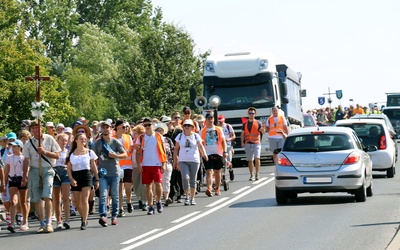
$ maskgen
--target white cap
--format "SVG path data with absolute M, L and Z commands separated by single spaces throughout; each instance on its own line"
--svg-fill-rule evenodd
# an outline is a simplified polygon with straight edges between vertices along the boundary
M 48 127 L 55 127 L 53 122 L 47 122 L 45 126 Z
M 191 119 L 186 119 L 183 124 L 184 125 L 190 125 L 194 127 L 194 123 L 193 122 Z
M 72 131 L 73 131 L 71 127 L 67 127 L 64 129 L 64 133 L 72 133 Z
M 65 128 L 64 124 L 60 123 L 59 122 L 56 126 L 56 128 L 63 127 L 61 128 Z

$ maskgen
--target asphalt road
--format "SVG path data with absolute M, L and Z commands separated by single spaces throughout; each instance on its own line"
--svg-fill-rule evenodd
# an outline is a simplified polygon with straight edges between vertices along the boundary
M 196 198 L 197 206 L 187 206 L 175 203 L 164 209 L 163 213 L 149 216 L 144 212 L 137 210 L 119 219 L 119 225 L 103 228 L 97 223 L 98 217 L 94 215 L 90 217 L 88 229 L 84 231 L 79 230 L 80 220 L 78 216 L 73 219 L 70 230 L 57 231 L 52 234 L 37 235 L 38 222 L 30 221 L 30 231 L 11 234 L 7 231 L 5 222 L 1 222 L 0 241 L 1 249 L 17 248 L 30 250 L 47 248 L 66 249 L 133 249 L 202 249 L 206 248 L 227 249 L 386 249 L 396 233 L 400 222 L 400 165 L 397 164 L 398 175 L 389 180 L 380 172 L 374 173 L 374 197 L 368 197 L 366 203 L 356 203 L 353 196 L 345 193 L 311 194 L 300 194 L 299 198 L 282 207 L 275 204 L 273 166 L 262 166 L 261 180 L 254 182 L 247 181 L 249 177 L 247 168 L 235 169 L 235 180 L 231 182 L 229 191 L 222 191 L 220 196 L 206 197 L 203 190 Z

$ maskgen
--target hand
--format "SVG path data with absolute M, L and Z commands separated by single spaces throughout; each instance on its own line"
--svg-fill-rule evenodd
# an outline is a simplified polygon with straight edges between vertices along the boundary
M 166 169 L 166 163 L 164 163 L 163 165 L 162 163 L 161 169 L 161 173 L 164 173 Z
M 46 150 L 42 147 L 38 147 L 37 150 L 40 155 L 43 155 Z
M 5 188 L 4 185 L 1 185 L 0 188 L 0 192 L 5 192 Z
M 203 159 L 206 161 L 208 161 L 209 160 L 207 155 L 205 155 L 204 157 L 203 155 Z
M 118 157 L 116 153 L 112 152 L 111 153 L 110 151 L 108 156 L 111 158 L 115 158 L 114 159 Z
M 21 181 L 21 187 L 25 187 L 27 184 L 27 177 L 23 177 Z
M 140 165 L 139 164 L 137 168 L 139 173 L 142 173 L 142 166 Z
M 97 190 L 99 187 L 99 181 L 95 181 L 94 185 L 94 189 Z
M 71 186 L 76 187 L 77 185 L 77 184 L 76 180 L 72 179 L 71 181 L 70 179 L 71 185 Z

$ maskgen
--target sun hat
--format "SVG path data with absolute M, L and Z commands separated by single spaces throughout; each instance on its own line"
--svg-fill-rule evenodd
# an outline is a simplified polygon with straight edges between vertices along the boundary
M 168 132 L 168 128 L 166 124 L 161 122 L 160 123 L 156 123 L 154 126 L 154 131 L 156 131 L 156 130 L 161 128 L 162 130 L 163 128 L 163 132 L 162 135 L 166 134 Z
M 194 124 L 192 120 L 190 119 L 186 119 L 183 123 L 182 125 L 184 126 L 185 125 L 189 125 L 194 127 Z

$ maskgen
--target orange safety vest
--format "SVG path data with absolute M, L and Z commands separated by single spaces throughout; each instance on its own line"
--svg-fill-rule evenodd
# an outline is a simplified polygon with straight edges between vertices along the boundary
M 251 143 L 255 144 L 259 144 L 260 142 L 260 138 L 259 125 L 258 121 L 254 119 L 253 122 L 252 126 L 251 131 L 248 130 L 248 126 L 247 126 L 249 121 L 246 121 L 244 124 L 244 135 L 245 143 L 251 142 Z
M 217 126 L 215 126 L 215 130 L 217 131 L 217 141 L 218 145 L 223 152 L 224 150 L 222 143 L 223 137 L 222 139 L 221 127 Z M 206 135 L 207 127 L 204 127 L 201 131 L 202 144 L 205 146 L 206 139 Z
M 166 162 L 166 154 L 162 137 L 163 136 L 158 133 L 155 133 L 157 142 L 157 151 L 159 159 L 161 162 L 162 163 Z M 143 159 L 143 155 L 144 139 L 144 135 L 141 135 L 140 137 L 141 145 L 141 150 L 140 161 L 142 164 Z
M 284 130 L 284 121 L 282 116 L 280 115 L 278 115 L 278 122 L 276 123 L 274 122 L 274 118 L 275 117 L 271 116 L 268 118 L 269 123 L 269 127 L 268 136 L 273 136 L 278 135 L 277 130 L 278 132 L 278 129 Z
M 132 155 L 130 141 L 130 136 L 126 134 L 122 134 L 122 138 L 123 144 L 124 147 L 127 152 L 127 158 L 121 159 L 119 161 L 119 165 L 122 166 L 130 166 L 132 165 L 132 161 L 131 157 Z M 113 137 L 117 139 L 116 135 L 113 135 Z

